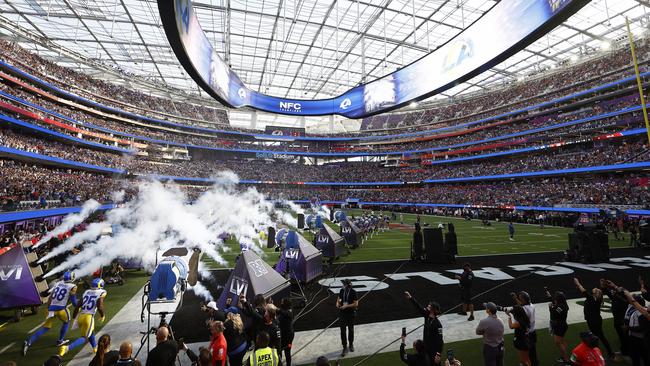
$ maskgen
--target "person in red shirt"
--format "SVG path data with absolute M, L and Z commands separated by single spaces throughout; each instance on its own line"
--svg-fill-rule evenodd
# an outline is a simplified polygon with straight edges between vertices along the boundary
M 605 360 L 598 346 L 599 338 L 590 332 L 582 332 L 580 335 L 582 342 L 573 349 L 570 359 L 571 365 L 578 366 L 606 366 Z
M 227 354 L 227 343 L 225 338 L 223 334 L 224 328 L 224 324 L 220 321 L 216 321 L 211 324 L 211 339 L 209 348 L 210 348 L 212 355 L 212 366 L 226 366 Z

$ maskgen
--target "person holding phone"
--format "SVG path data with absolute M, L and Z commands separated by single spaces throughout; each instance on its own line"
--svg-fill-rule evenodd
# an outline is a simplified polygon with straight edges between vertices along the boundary
M 406 328 L 403 328 L 402 330 L 400 350 L 400 359 L 406 364 L 412 366 L 431 366 L 432 364 L 431 360 L 427 352 L 425 343 L 420 339 L 413 342 L 413 347 L 415 351 L 415 354 L 408 354 L 405 349 L 406 347 L 405 341 L 406 337 Z
M 455 358 L 454 351 L 451 349 L 447 351 L 447 357 L 445 360 L 444 366 L 462 366 L 460 361 L 459 360 Z

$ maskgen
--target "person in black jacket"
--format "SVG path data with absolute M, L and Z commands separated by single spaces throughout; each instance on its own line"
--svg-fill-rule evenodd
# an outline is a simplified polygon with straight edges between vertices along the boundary
M 426 307 L 422 307 L 417 301 L 409 292 L 405 292 L 405 296 L 413 305 L 420 314 L 424 317 L 423 338 L 427 352 L 432 362 L 436 365 L 435 361 L 435 357 L 437 353 L 441 354 L 444 346 L 442 325 L 438 319 L 438 315 L 440 312 L 440 305 L 436 302 L 430 301 Z
M 614 353 L 604 333 L 602 325 L 602 318 L 600 313 L 603 302 L 603 291 L 599 288 L 593 288 L 590 294 L 581 284 L 578 278 L 574 278 L 574 283 L 579 291 L 585 298 L 585 302 L 583 306 L 584 316 L 589 329 L 594 335 L 598 337 L 606 349 L 609 358 L 614 358 Z
M 463 273 L 460 275 L 456 275 L 455 278 L 459 280 L 460 296 L 463 308 L 459 314 L 465 316 L 469 310 L 470 315 L 468 321 L 474 321 L 474 307 L 472 301 L 472 295 L 471 288 L 473 283 L 474 277 L 471 267 L 469 263 L 465 263 L 463 266 Z
M 267 304 L 263 315 L 260 315 L 258 311 L 252 307 L 250 303 L 248 303 L 243 295 L 240 298 L 240 302 L 244 307 L 244 311 L 247 315 L 252 317 L 254 323 L 260 324 L 256 334 L 262 331 L 266 332 L 270 338 L 268 346 L 277 350 L 279 357 L 281 349 L 281 332 L 276 320 L 277 307 L 272 304 Z
M 554 296 L 551 296 L 549 289 L 545 287 L 545 295 L 549 301 L 550 325 L 550 331 L 554 338 L 554 342 L 560 352 L 560 357 L 555 361 L 558 363 L 567 363 L 569 360 L 569 356 L 567 352 L 567 343 L 564 337 L 568 329 L 567 319 L 569 308 L 564 293 L 560 291 L 555 292 Z
M 281 337 L 281 347 L 284 353 L 285 366 L 291 366 L 291 350 L 295 332 L 294 333 L 293 322 L 294 316 L 291 307 L 291 303 L 289 298 L 285 298 L 281 300 L 278 317 Z
M 175 340 L 168 339 L 169 335 L 169 328 L 163 326 L 158 329 L 156 336 L 157 345 L 149 352 L 146 363 L 146 366 L 174 366 L 179 349 L 178 344 Z
M 400 359 L 406 364 L 410 366 L 430 366 L 432 362 L 426 350 L 426 346 L 423 340 L 418 339 L 413 343 L 413 347 L 416 352 L 415 354 L 407 354 L 405 349 L 406 347 L 405 340 L 405 336 L 401 336 L 400 355 Z
M 343 279 L 341 281 L 344 286 L 340 291 L 336 301 L 336 307 L 339 311 L 340 333 L 341 340 L 343 351 L 342 349 L 341 357 L 347 356 L 348 350 L 354 353 L 354 325 L 358 303 L 358 299 L 357 294 L 353 287 L 350 279 Z
M 601 278 L 600 283 L 601 291 L 611 300 L 611 309 L 613 317 L 613 326 L 619 338 L 621 355 L 629 355 L 628 342 L 628 335 L 626 330 L 624 329 L 626 324 L 625 319 L 626 312 L 628 308 L 628 303 L 624 296 L 617 292 L 616 286 L 610 281 Z M 610 286 L 611 283 L 614 286 Z

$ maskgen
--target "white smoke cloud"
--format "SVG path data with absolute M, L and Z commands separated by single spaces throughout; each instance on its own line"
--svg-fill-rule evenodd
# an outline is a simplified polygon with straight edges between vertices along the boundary
M 200 248 L 203 253 L 222 265 L 227 264 L 220 254 L 224 252 L 224 244 L 218 235 L 224 232 L 230 233 L 241 240 L 249 240 L 257 237 L 259 231 L 264 230 L 273 225 L 271 218 L 276 212 L 272 202 L 267 201 L 263 195 L 253 188 L 242 191 L 236 191 L 237 176 L 230 172 L 217 175 L 214 179 L 217 183 L 204 193 L 193 203 L 187 203 L 187 198 L 175 184 L 164 185 L 157 181 L 140 182 L 138 195 L 128 202 L 106 213 L 106 221 L 88 226 L 93 231 L 78 233 L 67 240 L 57 252 L 59 254 L 80 243 L 85 242 L 83 250 L 79 253 L 68 257 L 59 265 L 47 273 L 46 277 L 74 267 L 78 276 L 90 274 L 101 266 L 108 265 L 114 258 L 131 259 L 141 259 L 145 268 L 153 271 L 158 254 L 172 247 Z M 96 234 L 108 226 L 114 228 L 112 236 L 104 236 L 98 239 Z
M 79 213 L 67 215 L 63 220 L 62 223 L 53 230 L 47 233 L 34 247 L 35 248 L 47 242 L 54 237 L 64 233 L 68 231 L 77 225 L 81 223 L 86 219 L 101 206 L 100 203 L 93 199 L 92 199 L 85 202 L 82 207 L 81 211 Z
M 202 298 L 207 302 L 211 301 L 215 301 L 212 295 L 209 291 L 201 282 L 197 282 L 194 286 L 190 286 L 189 285 L 188 290 L 192 291 L 198 296 Z
M 119 190 L 121 191 L 116 191 L 111 193 L 111 198 L 114 203 L 119 203 L 123 201 L 126 193 L 125 190 Z

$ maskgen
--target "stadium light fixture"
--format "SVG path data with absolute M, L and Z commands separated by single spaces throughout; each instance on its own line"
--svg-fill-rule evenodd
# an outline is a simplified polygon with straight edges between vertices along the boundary
M 570 57 L 570 61 L 575 63 L 576 62 L 579 60 L 579 56 L 576 54 L 575 54 Z
M 410 102 L 410 107 L 412 108 L 416 108 L 418 105 L 418 103 L 416 102 L 412 102 L 411 104 Z

